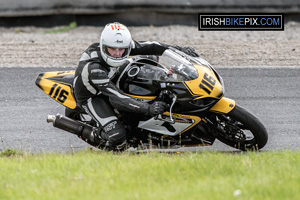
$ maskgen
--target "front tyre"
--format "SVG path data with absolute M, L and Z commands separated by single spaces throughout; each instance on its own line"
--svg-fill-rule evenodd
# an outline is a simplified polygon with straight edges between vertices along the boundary
M 237 105 L 236 105 L 234 109 L 230 113 L 226 114 L 217 115 L 217 130 L 218 134 L 217 139 L 226 144 L 230 146 L 244 151 L 247 150 L 257 150 L 263 148 L 266 144 L 268 139 L 268 135 L 266 129 L 262 123 L 255 116 L 245 109 Z

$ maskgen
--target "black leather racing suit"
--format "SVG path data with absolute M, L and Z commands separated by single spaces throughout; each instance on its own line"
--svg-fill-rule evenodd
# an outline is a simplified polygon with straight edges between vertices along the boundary
M 114 83 L 110 79 L 114 76 L 116 68 L 110 67 L 103 59 L 100 52 L 99 43 L 94 43 L 85 50 L 81 56 L 79 64 L 75 74 L 74 84 L 74 92 L 77 103 L 82 106 L 85 110 L 98 124 L 102 129 L 101 137 L 106 140 L 108 140 L 110 146 L 114 146 L 123 143 L 126 138 L 126 133 L 124 128 L 115 115 L 113 108 L 110 102 L 114 102 L 114 106 L 121 110 L 129 111 L 143 114 L 147 114 L 149 106 L 149 104 L 137 101 L 125 95 L 123 91 L 116 87 Z M 130 55 L 161 55 L 170 46 L 168 45 L 156 42 L 139 42 L 133 41 L 133 46 Z

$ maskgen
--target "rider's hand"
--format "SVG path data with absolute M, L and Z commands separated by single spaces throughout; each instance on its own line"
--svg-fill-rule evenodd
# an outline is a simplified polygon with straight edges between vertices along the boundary
M 175 46 L 175 48 L 187 54 L 188 55 L 192 56 L 193 57 L 198 57 L 200 56 L 196 53 L 194 48 L 190 46 L 186 47 L 183 47 Z
M 148 114 L 152 116 L 155 116 L 163 113 L 167 108 L 168 107 L 167 104 L 161 101 L 155 101 L 153 104 L 149 105 L 148 111 L 147 115 Z

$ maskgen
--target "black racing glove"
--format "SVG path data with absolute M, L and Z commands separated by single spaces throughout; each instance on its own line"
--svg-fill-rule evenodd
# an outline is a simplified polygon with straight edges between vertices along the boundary
M 167 104 L 161 101 L 155 101 L 153 104 L 149 105 L 148 111 L 147 114 L 153 116 L 155 116 L 161 114 L 168 108 Z
M 187 47 L 185 47 L 175 46 L 175 48 L 187 54 L 188 55 L 192 56 L 193 57 L 198 57 L 200 56 L 196 53 L 194 48 L 189 46 Z

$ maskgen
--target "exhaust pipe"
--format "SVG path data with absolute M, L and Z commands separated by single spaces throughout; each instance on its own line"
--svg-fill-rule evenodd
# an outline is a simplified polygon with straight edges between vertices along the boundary
M 94 134 L 93 132 L 96 128 L 87 124 L 85 124 L 82 122 L 74 120 L 70 118 L 64 116 L 60 114 L 55 114 L 57 115 L 48 115 L 47 118 L 47 122 L 49 123 L 53 123 L 53 126 L 60 129 L 67 131 L 74 134 L 83 139 L 87 142 L 90 143 L 94 143 Z

